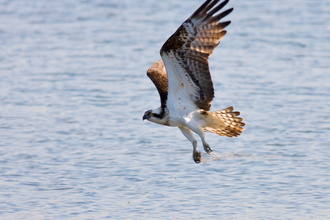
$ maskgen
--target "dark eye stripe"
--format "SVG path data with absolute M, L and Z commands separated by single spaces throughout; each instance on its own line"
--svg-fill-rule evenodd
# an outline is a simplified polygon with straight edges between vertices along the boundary
M 153 113 L 152 116 L 160 119 L 163 118 L 162 115 Z

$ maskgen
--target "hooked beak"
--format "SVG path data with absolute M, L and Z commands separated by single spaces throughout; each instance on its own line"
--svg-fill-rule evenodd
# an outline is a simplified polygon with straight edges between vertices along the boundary
M 145 120 L 150 118 L 152 114 L 151 111 L 152 110 L 149 110 L 145 112 L 143 117 L 142 120 Z

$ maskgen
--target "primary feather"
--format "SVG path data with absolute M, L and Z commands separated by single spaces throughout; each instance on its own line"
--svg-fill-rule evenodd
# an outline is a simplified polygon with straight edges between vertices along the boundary
M 177 90 L 183 89 L 187 91 L 185 99 L 187 101 L 190 99 L 197 107 L 206 111 L 210 109 L 212 101 L 214 97 L 214 90 L 209 68 L 208 59 L 212 52 L 219 44 L 222 37 L 226 34 L 225 27 L 230 24 L 230 21 L 219 23 L 219 20 L 228 14 L 234 9 L 229 9 L 222 13 L 215 15 L 214 14 L 229 2 L 225 1 L 221 4 L 210 11 L 209 11 L 219 0 L 214 1 L 207 1 L 181 25 L 178 29 L 165 43 L 161 49 L 160 54 L 165 64 L 168 76 L 169 86 L 169 98 L 175 98 L 175 93 L 181 93 Z M 180 83 L 177 83 L 179 79 Z

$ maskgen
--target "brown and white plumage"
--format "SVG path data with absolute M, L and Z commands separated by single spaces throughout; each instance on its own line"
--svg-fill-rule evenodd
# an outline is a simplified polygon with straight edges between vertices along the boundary
M 182 132 L 192 143 L 194 148 L 193 155 L 195 162 L 200 162 L 200 153 L 196 151 L 197 143 L 192 131 L 196 133 L 201 137 L 205 152 L 212 152 L 205 140 L 204 131 L 212 132 L 223 136 L 234 137 L 242 134 L 244 124 L 242 118 L 238 118 L 239 112 L 234 112 L 232 107 L 213 112 L 209 112 L 214 95 L 214 90 L 209 68 L 208 59 L 223 37 L 227 32 L 223 29 L 230 24 L 230 21 L 218 22 L 233 10 L 232 8 L 218 14 L 215 14 L 226 5 L 229 0 L 226 0 L 217 6 L 218 0 L 208 0 L 198 8 L 177 30 L 164 44 L 160 51 L 162 59 L 158 61 L 147 71 L 147 75 L 155 85 L 159 93 L 161 101 L 161 107 L 157 109 L 147 111 L 143 118 L 159 124 L 179 127 Z
M 157 89 L 160 96 L 161 102 L 161 106 L 163 106 L 165 107 L 167 99 L 168 89 L 168 82 L 167 75 L 166 71 L 165 66 L 162 60 L 161 59 L 158 61 L 149 68 L 147 72 L 147 75 L 152 81 L 155 85 Z

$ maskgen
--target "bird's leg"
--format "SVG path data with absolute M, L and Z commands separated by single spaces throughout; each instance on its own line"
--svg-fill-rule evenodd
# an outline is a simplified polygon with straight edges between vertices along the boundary
M 204 150 L 206 151 L 204 152 L 211 153 L 212 151 L 212 149 L 206 142 L 204 133 L 203 128 L 198 125 L 196 124 L 198 123 L 193 123 L 193 121 L 189 121 L 191 122 L 187 123 L 188 127 L 194 132 L 199 135 L 202 141 Z
M 193 147 L 193 158 L 195 162 L 196 163 L 200 163 L 201 159 L 201 153 L 197 151 L 197 142 L 193 134 L 190 129 L 189 129 L 186 127 L 179 127 L 184 136 L 192 143 Z
M 199 131 L 197 132 L 196 132 L 200 137 L 202 141 L 203 145 L 203 147 L 206 153 L 210 153 L 212 152 L 212 148 L 208 145 L 210 144 L 207 144 L 205 138 L 204 131 Z
M 210 153 L 213 151 L 211 147 L 206 143 L 203 144 L 203 145 L 205 152 Z

